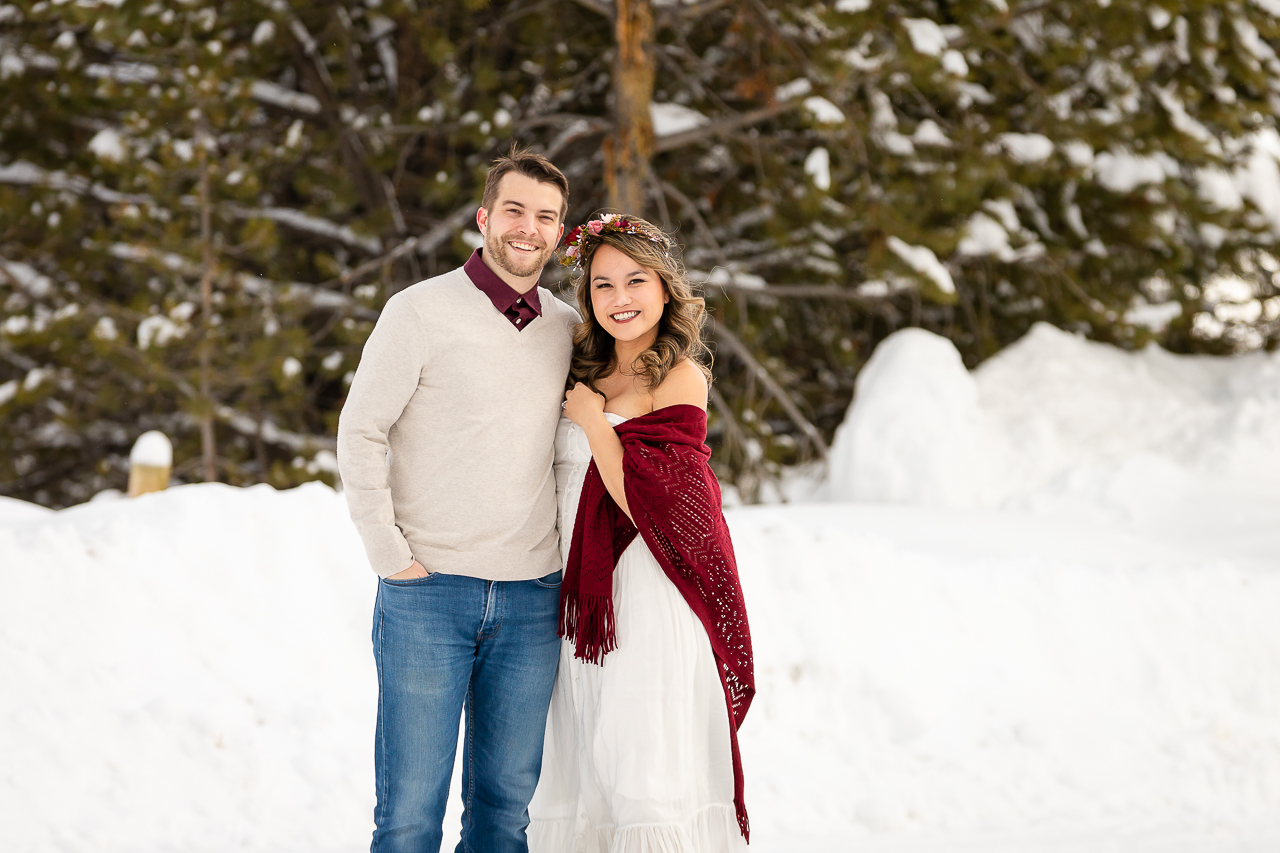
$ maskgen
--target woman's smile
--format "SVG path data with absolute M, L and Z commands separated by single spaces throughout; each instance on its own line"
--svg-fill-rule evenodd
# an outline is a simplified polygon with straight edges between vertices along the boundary
M 639 351 L 651 345 L 656 336 L 668 296 L 661 278 L 655 271 L 641 265 L 621 251 L 605 244 L 597 250 L 591 262 L 590 290 L 593 310 L 603 327 L 618 341 Z

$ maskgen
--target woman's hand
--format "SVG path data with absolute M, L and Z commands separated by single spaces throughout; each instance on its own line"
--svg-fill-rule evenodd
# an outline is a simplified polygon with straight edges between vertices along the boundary
M 584 429 L 595 419 L 602 419 L 606 402 L 604 396 L 593 390 L 579 381 L 573 388 L 566 393 L 564 412 L 567 417 Z

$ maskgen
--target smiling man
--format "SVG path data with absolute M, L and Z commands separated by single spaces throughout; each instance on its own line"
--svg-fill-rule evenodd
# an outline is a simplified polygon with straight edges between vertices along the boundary
M 567 179 L 541 155 L 514 149 L 491 168 L 476 222 L 485 240 L 463 267 L 411 286 L 389 299 L 366 345 L 339 420 L 337 457 L 349 508 L 379 582 L 372 627 L 379 683 L 375 757 L 377 795 L 372 853 L 438 852 L 463 708 L 466 728 L 463 762 L 463 828 L 458 853 L 526 853 L 527 807 L 538 781 L 546 717 L 560 650 L 556 632 L 560 577 L 552 451 L 578 314 L 537 284 L 541 272 L 560 240 L 568 197 Z

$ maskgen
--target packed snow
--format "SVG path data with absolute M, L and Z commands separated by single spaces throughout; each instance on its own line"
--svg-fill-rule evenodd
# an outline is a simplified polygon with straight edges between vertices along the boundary
M 1225 359 L 1115 350 L 1043 326 L 972 373 L 945 340 L 911 329 L 885 340 L 863 373 L 825 476 L 811 471 L 804 501 L 728 509 L 753 628 L 759 693 L 741 733 L 755 851 L 914 853 L 1264 853 L 1280 849 L 1280 487 L 1280 353 Z M 339 494 L 315 483 L 290 491 L 195 484 L 131 499 L 109 497 L 60 512 L 0 498 L 0 849 L 20 851 L 252 851 L 302 853 L 363 849 L 371 832 L 375 679 L 369 639 L 374 580 Z

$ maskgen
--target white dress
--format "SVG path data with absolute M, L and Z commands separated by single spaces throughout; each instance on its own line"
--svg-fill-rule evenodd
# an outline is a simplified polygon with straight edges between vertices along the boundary
M 599 666 L 576 659 L 571 644 L 564 641 L 547 725 L 541 777 L 530 808 L 529 847 L 531 853 L 721 853 L 748 849 L 736 822 L 728 711 L 714 656 L 704 627 L 638 535 L 620 558 L 613 580 L 617 646 Z M 566 563 L 581 489 L 592 456 L 584 431 L 565 417 L 557 429 L 554 466 L 559 508 L 562 566 Z M 610 413 L 606 415 L 615 426 L 626 419 Z

